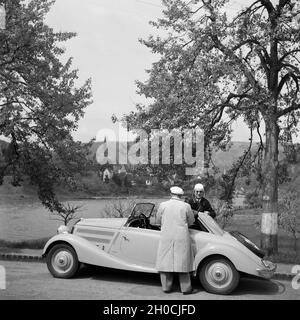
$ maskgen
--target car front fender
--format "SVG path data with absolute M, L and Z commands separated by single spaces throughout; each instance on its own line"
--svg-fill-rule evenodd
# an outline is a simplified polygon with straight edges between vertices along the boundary
M 80 260 L 80 248 L 88 248 L 92 246 L 92 244 L 88 241 L 75 235 L 68 233 L 61 233 L 63 234 L 58 234 L 49 239 L 45 245 L 43 251 L 42 256 L 45 257 L 53 246 L 60 243 L 66 243 L 73 247 L 78 255 L 78 259 Z

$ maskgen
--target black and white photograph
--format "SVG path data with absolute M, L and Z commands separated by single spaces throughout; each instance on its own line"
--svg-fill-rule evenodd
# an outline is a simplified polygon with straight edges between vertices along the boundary
M 300 300 L 300 0 L 0 0 L 0 301 L 73 301 L 73 312 L 78 302 L 89 301 L 98 302 L 97 316 L 104 319 L 147 317 L 160 319 L 164 316 L 192 318 L 200 314 L 201 304 L 210 301 Z

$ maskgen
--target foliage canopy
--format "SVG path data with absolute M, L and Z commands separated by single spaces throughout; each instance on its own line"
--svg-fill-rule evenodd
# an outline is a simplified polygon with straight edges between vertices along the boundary
M 77 88 L 78 70 L 72 69 L 72 58 L 65 60 L 65 49 L 62 44 L 76 35 L 70 32 L 56 32 L 45 24 L 45 18 L 54 2 L 47 0 L 33 0 L 29 1 L 17 0 L 1 0 L 0 4 L 4 4 L 6 11 L 6 28 L 0 31 L 0 134 L 11 140 L 6 159 L 6 164 L 0 168 L 0 178 L 10 170 L 15 176 L 25 174 L 30 176 L 32 182 L 39 186 L 39 195 L 43 203 L 51 210 L 62 209 L 54 194 L 54 184 L 63 180 L 70 182 L 75 173 L 80 172 L 85 169 L 87 149 L 80 143 L 73 140 L 71 134 L 77 127 L 79 119 L 84 115 L 84 110 L 91 102 L 91 81 L 87 80 L 82 86 Z
M 227 9 L 233 2 L 229 0 L 163 0 L 164 8 L 163 17 L 151 24 L 164 34 L 140 41 L 160 57 L 148 71 L 149 77 L 145 82 L 137 81 L 138 93 L 150 99 L 149 105 L 137 105 L 137 110 L 122 118 L 132 128 L 144 128 L 149 130 L 153 128 L 174 128 L 199 127 L 205 131 L 206 147 L 210 144 L 225 148 L 231 139 L 231 124 L 240 117 L 250 129 L 250 147 L 236 165 L 238 170 L 244 161 L 248 161 L 254 132 L 258 134 L 260 141 L 256 154 L 252 156 L 262 169 L 260 175 L 263 179 L 263 208 L 265 213 L 278 213 L 278 144 L 280 140 L 292 144 L 292 135 L 297 132 L 300 116 L 300 96 L 299 91 L 300 69 L 300 3 L 296 0 L 252 0 L 241 11 L 229 15 Z M 273 215 L 274 220 L 271 224 L 276 235 L 277 217 Z M 266 246 L 273 247 L 269 234 L 266 238 Z M 262 122 L 265 128 L 265 139 L 261 133 Z M 262 233 L 271 229 L 262 225 Z

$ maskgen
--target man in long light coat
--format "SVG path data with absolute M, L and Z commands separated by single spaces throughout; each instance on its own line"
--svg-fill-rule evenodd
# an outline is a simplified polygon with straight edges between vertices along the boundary
M 158 220 L 161 221 L 161 236 L 159 244 L 156 263 L 156 267 L 160 274 L 163 291 L 167 293 L 172 291 L 172 289 L 174 274 L 178 274 L 180 283 L 180 287 L 183 294 L 187 294 L 192 292 L 191 280 L 189 273 L 195 270 L 194 256 L 192 246 L 190 235 L 188 230 L 188 226 L 194 223 L 194 216 L 189 204 L 181 200 L 184 191 L 178 187 L 173 187 L 169 190 L 171 191 L 171 199 L 160 204 L 157 214 Z

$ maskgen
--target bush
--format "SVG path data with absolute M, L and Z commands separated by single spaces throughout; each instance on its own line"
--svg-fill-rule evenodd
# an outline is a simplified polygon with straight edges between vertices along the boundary
M 55 210 L 50 214 L 55 217 L 52 219 L 55 220 L 61 221 L 63 222 L 66 227 L 70 222 L 71 221 L 75 219 L 78 219 L 77 215 L 76 215 L 79 209 L 81 209 L 81 206 L 78 206 L 72 205 L 69 203 L 65 203 L 67 204 L 61 204 L 60 208 Z
M 115 218 L 121 218 L 128 217 L 130 214 L 132 209 L 136 203 L 135 200 L 131 199 L 118 199 L 106 205 L 103 211 L 105 216 L 110 218 L 114 217 Z
M 251 191 L 246 194 L 245 201 L 246 205 L 251 208 L 262 208 L 262 199 L 258 192 L 256 191 Z
M 230 224 L 232 218 L 234 213 L 234 211 L 231 204 L 228 202 L 223 200 L 217 199 L 215 199 L 213 203 L 213 208 L 215 209 L 216 215 L 216 220 L 217 222 L 223 229 Z
M 119 175 L 120 174 L 114 174 L 112 178 L 112 181 L 117 185 L 120 187 L 122 186 L 122 181 Z
M 46 243 L 49 239 L 50 238 L 43 238 L 39 239 L 29 240 L 16 241 L 12 241 L 0 240 L 0 247 L 8 248 L 31 249 L 43 249 Z
M 297 240 L 300 233 L 300 203 L 299 196 L 298 192 L 292 191 L 294 192 L 287 192 L 279 202 L 279 227 L 284 230 L 292 236 L 294 240 L 294 244 L 293 246 L 295 251 L 297 251 Z

